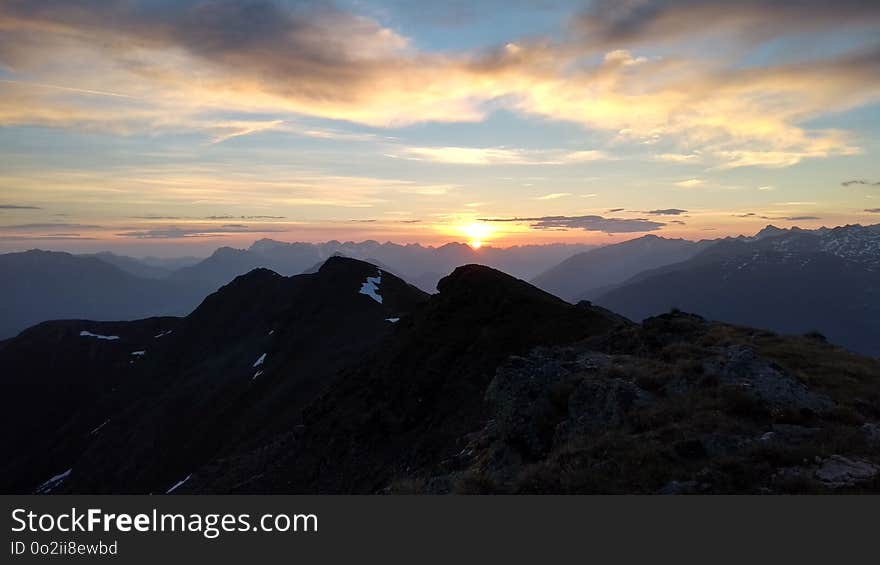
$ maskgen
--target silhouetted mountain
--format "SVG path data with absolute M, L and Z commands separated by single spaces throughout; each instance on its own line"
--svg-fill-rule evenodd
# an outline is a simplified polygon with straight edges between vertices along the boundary
M 865 354 L 880 355 L 880 251 L 880 230 L 875 226 L 849 226 L 814 231 L 793 229 L 783 230 L 771 226 L 761 231 L 756 237 L 722 240 L 687 261 L 643 273 L 596 299 L 598 303 L 636 320 L 664 312 L 674 307 L 717 320 L 766 328 L 787 333 L 820 332 L 836 343 Z
M 608 331 L 625 321 L 607 312 L 587 306 L 573 306 L 520 280 L 482 265 L 461 266 L 438 284 L 439 292 L 408 318 L 402 320 L 394 335 L 366 360 L 344 372 L 335 385 L 306 410 L 302 430 L 294 444 L 274 456 L 271 468 L 250 488 L 299 492 L 372 492 L 382 488 L 398 474 L 434 467 L 461 450 L 460 437 L 476 428 L 486 415 L 483 394 L 498 364 L 512 354 L 521 354 L 538 345 L 568 343 Z
M 458 266 L 471 263 L 485 264 L 523 278 L 529 278 L 575 253 L 593 247 L 588 245 L 569 245 L 559 244 L 494 248 L 489 246 L 478 249 L 459 243 L 451 243 L 436 247 L 413 244 L 402 245 L 389 242 L 383 243 L 369 240 L 362 242 L 288 243 L 265 239 L 255 242 L 248 250 L 219 249 L 210 257 L 199 264 L 176 272 L 172 278 L 199 282 L 212 290 L 234 277 L 258 267 L 268 268 L 286 276 L 302 273 L 331 256 L 340 255 L 370 262 L 381 266 L 428 292 L 435 292 L 437 281 Z
M 195 306 L 205 294 L 201 289 L 173 282 L 140 278 L 125 272 L 102 259 L 72 255 L 67 253 L 34 250 L 26 252 L 0 255 L 0 325 L 0 337 L 8 337 L 36 323 L 51 319 L 84 318 L 100 320 L 133 319 L 159 315 L 183 315 Z
M 262 268 L 239 277 L 205 299 L 189 316 L 123 322 L 47 321 L 0 344 L 0 374 L 6 393 L 0 399 L 0 425 L 17 433 L 0 436 L 0 487 L 4 492 L 101 493 L 319 493 L 738 492 L 876 492 L 880 484 L 880 360 L 860 357 L 825 342 L 820 336 L 781 337 L 764 330 L 735 327 L 675 311 L 637 324 L 585 301 L 573 306 L 523 281 L 484 266 L 464 265 L 440 281 L 437 294 L 428 295 L 373 264 L 332 256 L 314 273 L 286 277 Z M 729 258 L 727 250 L 770 240 L 723 240 L 689 262 L 712 252 Z M 860 237 L 849 233 L 835 249 L 854 254 Z
M 580 253 L 572 256 L 533 279 L 533 284 L 545 290 L 570 301 L 576 301 L 582 299 L 592 299 L 606 287 L 620 283 L 645 270 L 683 261 L 690 258 L 711 243 L 707 241 L 697 243 L 681 239 L 668 239 L 652 235 L 647 235 L 642 237 Z
M 37 382 L 43 391 L 66 390 L 71 383 L 105 373 L 112 381 L 102 395 L 81 396 L 78 403 L 57 415 L 49 428 L 58 431 L 54 436 L 38 421 L 32 435 L 25 424 L 21 434 L 32 439 L 32 449 L 19 449 L 0 472 L 0 484 L 22 485 L 61 466 L 78 466 L 70 484 L 81 481 L 79 489 L 107 492 L 148 492 L 174 483 L 179 472 L 196 467 L 241 442 L 252 442 L 292 428 L 306 402 L 330 382 L 338 370 L 349 365 L 394 330 L 395 323 L 427 295 L 371 265 L 350 259 L 330 258 L 316 274 L 287 278 L 261 268 L 235 280 L 210 296 L 187 318 L 165 320 L 158 326 L 151 320 L 112 324 L 70 321 L 46 323 L 0 345 L 0 364 L 12 389 L 24 389 L 32 394 L 5 397 L 4 413 L 21 415 L 26 409 L 38 414 L 43 401 L 32 388 Z M 35 342 L 63 353 L 47 355 L 34 359 Z M 75 434 L 78 442 L 65 443 L 66 434 Z M 5 373 L 5 367 L 28 369 Z M 87 431 L 107 422 L 97 433 Z M 69 456 L 78 444 L 76 457 Z
M 193 265 L 181 268 L 173 272 L 170 277 L 171 280 L 182 281 L 202 287 L 208 292 L 212 292 L 227 282 L 240 275 L 245 274 L 257 268 L 270 268 L 265 257 L 260 254 L 244 250 L 227 247 L 220 247 L 211 256 Z
M 109 252 L 100 252 L 93 254 L 83 254 L 78 256 L 83 257 L 93 257 L 115 266 L 125 272 L 141 278 L 163 279 L 168 277 L 174 269 L 148 263 L 132 257 L 116 254 Z

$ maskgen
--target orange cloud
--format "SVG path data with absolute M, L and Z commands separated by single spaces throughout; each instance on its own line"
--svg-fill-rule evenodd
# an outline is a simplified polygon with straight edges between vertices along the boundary
M 721 58 L 658 58 L 635 54 L 626 49 L 653 40 L 703 33 L 691 23 L 721 17 L 719 24 L 738 29 L 766 15 L 782 29 L 821 28 L 824 14 L 841 24 L 862 25 L 879 17 L 872 3 L 846 2 L 832 9 L 822 2 L 806 2 L 803 10 L 781 12 L 758 1 L 741 2 L 735 10 L 720 2 L 695 3 L 685 0 L 644 3 L 645 11 L 604 1 L 574 23 L 574 38 L 517 41 L 483 52 L 434 53 L 417 50 L 405 37 L 371 19 L 320 6 L 290 10 L 275 3 L 181 2 L 158 9 L 115 0 L 97 11 L 84 1 L 5 2 L 0 9 L 0 61 L 18 81 L 0 86 L 0 124 L 99 129 L 123 134 L 144 131 L 197 130 L 215 141 L 285 127 L 277 120 L 265 120 L 263 113 L 301 114 L 387 127 L 430 121 L 459 122 L 480 121 L 497 106 L 612 133 L 629 143 L 653 143 L 666 138 L 690 149 L 699 148 L 706 163 L 721 168 L 748 166 L 785 167 L 805 159 L 859 153 L 859 149 L 844 131 L 808 130 L 802 124 L 811 118 L 873 102 L 880 96 L 877 49 L 806 63 L 747 68 Z M 604 153 L 589 151 L 543 157 L 505 148 L 407 148 L 404 153 L 432 161 L 465 164 L 558 163 L 604 158 Z M 234 122 L 210 117 L 218 112 L 252 113 L 255 117 Z M 675 17 L 692 8 L 700 8 L 688 18 Z M 586 41 L 583 30 L 592 31 L 598 40 Z M 683 160 L 671 153 L 664 160 Z

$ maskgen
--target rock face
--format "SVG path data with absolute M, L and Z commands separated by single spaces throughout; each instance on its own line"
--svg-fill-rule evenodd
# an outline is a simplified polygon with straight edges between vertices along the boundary
M 574 426 L 585 429 L 591 420 L 620 419 L 622 409 L 610 389 L 600 398 L 585 380 L 600 367 L 606 366 L 610 359 L 607 355 L 591 352 L 581 352 L 572 348 L 551 349 L 538 347 L 525 357 L 513 356 L 497 371 L 486 392 L 486 398 L 493 409 L 498 433 L 507 442 L 520 446 L 525 454 L 532 457 L 544 454 L 558 436 Z M 604 412 L 585 413 L 597 403 L 602 403 Z
M 864 460 L 856 460 L 838 455 L 834 455 L 823 461 L 821 465 L 815 472 L 815 477 L 831 488 L 836 488 L 855 485 L 857 483 L 871 480 L 880 473 L 880 467 Z
M 716 375 L 723 384 L 736 387 L 775 408 L 784 408 L 820 412 L 830 410 L 834 405 L 833 401 L 826 396 L 811 391 L 794 377 L 786 373 L 776 366 L 758 357 L 754 349 L 750 347 L 738 345 L 727 347 L 721 351 L 719 358 L 706 362 L 705 371 L 709 374 Z
M 624 325 L 609 333 L 573 345 L 535 348 L 528 353 L 509 357 L 497 370 L 485 393 L 489 413 L 483 427 L 464 437 L 462 449 L 434 474 L 421 479 L 429 492 L 520 493 L 775 493 L 848 491 L 875 492 L 880 488 L 880 445 L 871 442 L 877 427 L 862 420 L 880 411 L 880 363 L 872 359 L 848 365 L 833 346 L 807 338 L 782 338 L 774 334 L 712 323 L 693 315 L 675 312 L 645 321 L 641 326 Z M 851 389 L 841 383 L 864 383 Z
M 873 446 L 880 446 L 880 424 L 874 423 L 867 423 L 862 426 L 863 433 L 864 432 L 866 441 Z
M 598 432 L 623 425 L 630 410 L 651 406 L 654 400 L 653 395 L 632 382 L 621 378 L 592 378 L 588 377 L 578 382 L 568 401 L 569 419 L 563 423 L 559 435 L 564 438 L 584 435 Z

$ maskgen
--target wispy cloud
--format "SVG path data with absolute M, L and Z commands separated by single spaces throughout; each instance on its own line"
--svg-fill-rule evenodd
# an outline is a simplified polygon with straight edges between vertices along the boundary
M 804 0 L 793 10 L 788 2 L 661 0 L 595 2 L 572 22 L 565 37 L 513 38 L 490 50 L 432 52 L 418 49 L 410 40 L 373 19 L 328 6 L 306 3 L 293 9 L 280 2 L 239 3 L 182 1 L 158 4 L 115 2 L 96 10 L 92 2 L 72 0 L 64 2 L 6 2 L 0 8 L 0 64 L 16 73 L 0 95 L 0 124 L 69 127 L 127 133 L 188 127 L 203 131 L 215 142 L 286 127 L 265 114 L 309 115 L 387 128 L 419 122 L 476 122 L 500 107 L 518 113 L 574 123 L 637 143 L 668 141 L 679 150 L 661 154 L 659 159 L 688 163 L 697 149 L 707 164 L 722 168 L 753 166 L 788 167 L 805 159 L 857 154 L 860 149 L 846 132 L 805 127 L 812 118 L 861 106 L 880 98 L 877 49 L 858 49 L 804 62 L 745 66 L 723 56 L 650 57 L 630 51 L 650 41 L 686 41 L 714 33 L 748 38 L 754 48 L 783 34 L 869 29 L 880 21 L 877 2 Z M 560 164 L 608 158 L 602 152 L 590 151 L 544 156 L 463 148 L 416 148 L 407 156 L 442 162 L 466 164 Z M 213 111 L 248 114 L 240 124 L 205 116 Z
M 141 239 L 178 239 L 219 237 L 231 234 L 256 233 L 273 233 L 287 231 L 283 228 L 261 227 L 251 227 L 244 225 L 214 225 L 179 227 L 168 227 L 152 229 L 127 231 L 115 234 L 119 237 Z
M 559 216 L 496 218 L 480 218 L 479 221 L 490 222 L 504 222 L 527 223 L 531 229 L 544 230 L 569 230 L 573 229 L 609 233 L 628 233 L 654 231 L 664 227 L 664 223 L 642 219 L 607 218 L 596 215 L 588 215 L 584 216 Z
M 693 154 L 664 153 L 662 154 L 654 155 L 654 160 L 658 161 L 676 163 L 692 163 L 700 161 L 701 157 L 700 155 L 692 153 Z
M 684 188 L 693 188 L 701 186 L 705 184 L 705 182 L 703 179 L 692 178 L 673 183 L 677 186 Z
M 87 230 L 102 229 L 102 226 L 93 224 L 65 223 L 28 223 L 24 224 L 0 225 L 0 231 L 27 232 L 34 232 L 50 230 Z
M 667 209 L 657 209 L 645 212 L 648 214 L 655 215 L 679 215 L 684 214 L 688 212 L 687 210 L 674 208 Z
M 41 208 L 36 206 L 22 205 L 4 204 L 0 204 L 0 210 L 40 210 Z
M 553 200 L 573 196 L 573 193 L 563 192 L 558 193 L 551 193 L 540 196 L 533 198 L 536 200 L 543 200 L 541 201 Z
M 497 147 L 484 148 L 447 146 L 448 147 L 409 147 L 401 150 L 402 155 L 412 159 L 429 161 L 438 163 L 468 165 L 561 165 L 608 159 L 612 158 L 602 151 L 594 150 L 574 151 L 548 150 L 533 150 Z
M 880 186 L 880 181 L 871 181 L 864 179 L 852 179 L 854 180 L 849 180 L 841 182 L 841 186 L 847 187 L 855 185 Z
M 81 236 L 74 234 L 69 235 L 21 235 L 17 236 L 9 235 L 0 235 L 0 241 L 13 242 L 42 241 L 57 241 L 80 240 L 94 240 L 98 238 Z

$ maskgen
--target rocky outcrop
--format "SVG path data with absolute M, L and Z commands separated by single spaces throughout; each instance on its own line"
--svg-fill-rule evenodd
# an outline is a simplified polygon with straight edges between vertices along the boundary
M 853 485 L 860 482 L 871 480 L 880 473 L 880 467 L 868 461 L 852 459 L 838 455 L 833 455 L 823 461 L 819 468 L 815 472 L 815 477 L 831 488 L 836 488 Z
M 717 358 L 707 361 L 704 365 L 705 372 L 718 378 L 722 384 L 734 387 L 774 408 L 781 409 L 809 410 L 817 413 L 829 410 L 834 406 L 834 402 L 827 396 L 813 392 L 797 379 L 780 368 L 759 357 L 752 347 L 741 345 L 732 345 L 721 350 Z

